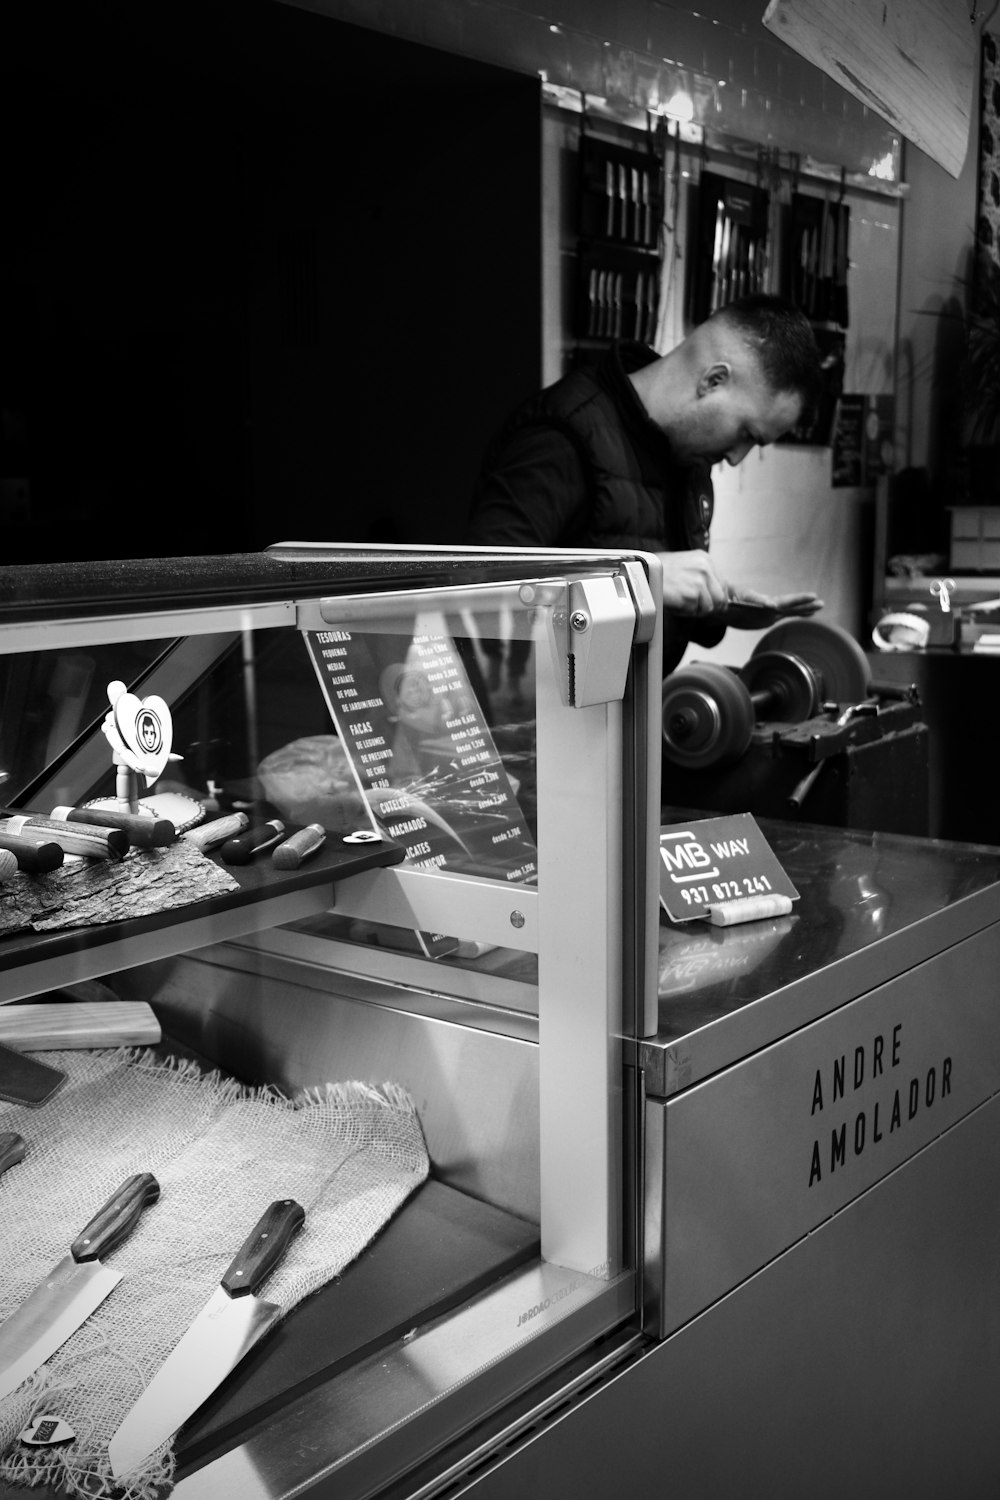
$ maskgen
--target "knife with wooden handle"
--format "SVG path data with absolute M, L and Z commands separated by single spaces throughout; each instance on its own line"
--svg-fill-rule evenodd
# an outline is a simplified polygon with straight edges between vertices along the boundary
M 155 848 L 166 847 L 173 843 L 177 836 L 175 825 L 169 820 L 142 813 L 136 814 L 96 808 L 61 806 L 53 809 L 50 815 L 53 819 L 105 828 L 116 828 L 127 832 L 131 846 L 139 848 Z
M 159 1198 L 159 1185 L 153 1174 L 143 1173 L 127 1179 L 74 1240 L 67 1253 L 0 1327 L 0 1399 L 8 1395 L 42 1364 L 87 1320 L 121 1280 L 121 1273 L 102 1264 L 100 1257 L 113 1251 L 132 1232 L 144 1208 Z
M 272 854 L 272 862 L 275 867 L 281 869 L 296 869 L 307 859 L 320 850 L 327 837 L 325 828 L 320 823 L 312 823 L 294 833 L 275 848 Z
M 0 1133 L 0 1176 L 23 1159 L 26 1153 L 26 1144 L 22 1136 L 16 1132 L 6 1131 Z
M 36 838 L 17 836 L 0 831 L 0 848 L 8 851 L 14 854 L 20 871 L 34 875 L 49 873 L 64 863 L 64 852 L 60 844 L 50 841 L 41 842 Z
M 129 848 L 129 836 L 124 830 L 113 828 L 101 828 L 74 824 L 35 814 L 10 814 L 0 817 L 0 830 L 6 835 L 34 840 L 39 843 L 55 842 L 67 853 L 111 861 L 120 861 Z
M 231 1262 L 215 1291 L 167 1357 L 111 1438 L 108 1450 L 112 1471 L 117 1478 L 130 1473 L 184 1424 L 281 1316 L 281 1307 L 256 1297 L 257 1289 L 276 1267 L 305 1219 L 304 1209 L 292 1199 L 272 1202 Z

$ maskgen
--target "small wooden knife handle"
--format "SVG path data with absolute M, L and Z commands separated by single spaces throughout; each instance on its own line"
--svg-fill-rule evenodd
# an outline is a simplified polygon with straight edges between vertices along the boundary
M 39 843 L 56 842 L 67 853 L 113 861 L 120 861 L 129 848 L 129 836 L 123 829 L 88 827 L 34 814 L 14 814 L 6 832 Z
M 113 810 L 67 807 L 56 807 L 51 814 L 51 818 L 103 828 L 113 828 L 122 830 L 128 835 L 130 843 L 136 848 L 155 848 L 166 847 L 173 843 L 177 836 L 175 826 L 170 820 L 157 818 L 147 814 L 133 814 Z
M 23 1159 L 26 1152 L 26 1145 L 24 1140 L 17 1132 L 0 1132 L 0 1175 Z
M 64 864 L 64 852 L 61 845 L 51 841 L 40 842 L 19 836 L 11 835 L 0 832 L 0 847 L 14 853 L 20 870 L 29 874 L 43 874 L 49 872 Z
M 273 846 L 285 837 L 284 823 L 279 819 L 273 819 L 264 824 L 252 827 L 248 831 L 226 841 L 219 852 L 224 863 L 241 865 L 250 863 L 256 855 Z
M 222 1288 L 232 1297 L 254 1292 L 278 1265 L 295 1233 L 300 1229 L 305 1217 L 304 1209 L 294 1200 L 287 1199 L 272 1202 L 242 1245 L 221 1279 Z
M 142 1173 L 127 1179 L 120 1189 L 110 1197 L 69 1248 L 73 1257 L 77 1262 L 86 1262 L 97 1259 L 117 1246 L 132 1232 L 144 1207 L 157 1201 L 160 1191 L 156 1178 L 151 1173 Z
M 304 861 L 321 848 L 326 839 L 326 830 L 321 824 L 312 823 L 294 833 L 275 848 L 272 854 L 272 862 L 275 867 L 281 869 L 295 869 Z

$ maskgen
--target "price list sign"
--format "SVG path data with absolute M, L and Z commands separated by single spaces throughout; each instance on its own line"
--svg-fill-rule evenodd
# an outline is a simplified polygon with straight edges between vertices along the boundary
M 451 636 L 439 630 L 418 630 L 408 636 L 344 627 L 306 633 L 306 642 L 337 730 L 375 826 L 405 846 L 407 863 L 419 868 L 442 868 L 516 882 L 532 882 L 537 875 L 537 851 L 510 780 Z
M 660 832 L 660 903 L 674 922 L 706 917 L 712 909 L 756 897 L 781 896 L 796 900 L 799 894 L 771 849 L 751 814 L 741 814 L 664 827 Z

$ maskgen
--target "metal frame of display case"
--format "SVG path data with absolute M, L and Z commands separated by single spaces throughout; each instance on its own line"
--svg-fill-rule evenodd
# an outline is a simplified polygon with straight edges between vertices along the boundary
M 319 878 L 295 892 L 204 915 L 197 911 L 127 941 L 110 937 L 63 956 L 10 970 L 0 978 L 0 999 L 16 999 L 82 976 L 125 970 L 196 949 L 210 961 L 224 962 L 226 944 L 249 965 L 314 966 L 317 943 L 286 925 L 325 910 L 408 928 L 440 931 L 537 955 L 537 1017 L 541 1258 L 432 1325 L 357 1365 L 176 1486 L 178 1494 L 251 1497 L 335 1483 L 337 1495 L 366 1494 L 613 1332 L 622 1350 L 641 1338 L 635 1182 L 622 1177 L 637 1162 L 638 1091 L 624 1084 L 627 1039 L 655 1026 L 657 896 L 650 874 L 659 809 L 660 584 L 656 558 L 532 553 L 499 557 L 500 580 L 477 578 L 494 554 L 432 552 L 436 570 L 472 565 L 474 582 L 420 588 L 419 563 L 428 549 L 413 549 L 414 564 L 386 590 L 294 592 L 283 599 L 138 611 L 131 609 L 13 619 L 0 629 L 0 651 L 24 652 L 127 641 L 178 641 L 155 660 L 136 690 L 170 699 L 205 672 L 220 647 L 252 632 L 282 627 L 310 630 L 336 619 L 396 618 L 421 606 L 459 615 L 470 606 L 517 607 L 531 594 L 537 622 L 538 888 L 402 867 L 372 870 L 333 885 Z M 98 733 L 72 747 L 31 789 L 36 806 L 50 805 L 55 786 L 87 787 L 106 768 L 107 747 Z M 447 992 L 447 974 L 425 961 L 396 956 L 392 983 Z M 323 964 L 331 952 L 363 976 L 366 963 L 356 948 L 325 944 Z M 465 976 L 458 998 L 480 999 L 479 984 Z M 328 550 L 351 570 L 352 548 Z M 369 549 L 355 549 L 359 565 L 371 562 Z M 534 1311 L 530 1331 L 522 1328 L 526 1308 Z

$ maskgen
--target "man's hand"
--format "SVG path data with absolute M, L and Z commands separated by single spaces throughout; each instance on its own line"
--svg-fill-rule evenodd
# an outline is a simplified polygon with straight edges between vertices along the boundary
M 658 554 L 663 567 L 663 601 L 665 610 L 689 616 L 705 616 L 725 608 L 731 596 L 729 587 L 718 575 L 707 553 L 701 550 Z

